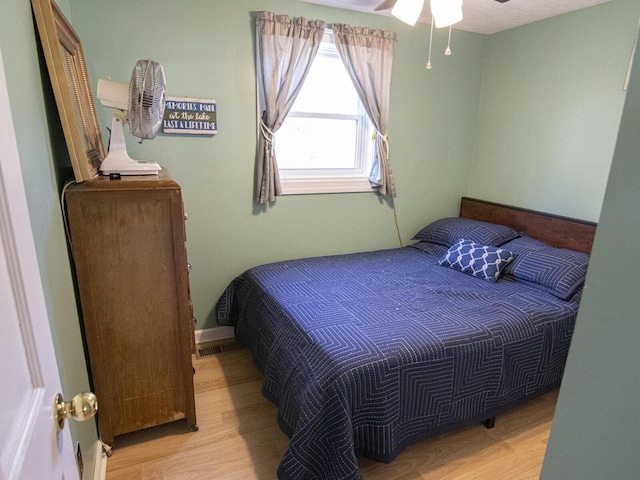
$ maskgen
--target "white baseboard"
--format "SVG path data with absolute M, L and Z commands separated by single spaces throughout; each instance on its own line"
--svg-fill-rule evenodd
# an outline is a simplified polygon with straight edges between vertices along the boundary
M 107 462 L 107 456 L 104 451 L 102 447 L 102 443 L 99 439 L 95 444 L 94 463 L 93 480 L 106 480 Z
M 197 330 L 194 332 L 195 340 L 196 345 L 219 340 L 231 339 L 235 337 L 234 331 L 234 327 L 228 326 L 223 326 L 221 327 L 217 327 L 201 330 Z

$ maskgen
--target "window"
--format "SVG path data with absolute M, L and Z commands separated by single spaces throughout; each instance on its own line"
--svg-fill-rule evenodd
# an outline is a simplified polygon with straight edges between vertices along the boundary
M 283 194 L 353 192 L 372 191 L 368 180 L 374 144 L 372 137 L 374 130 L 333 42 L 333 36 L 329 30 L 325 35 L 314 62 L 298 96 L 284 123 L 275 134 L 275 148 Z

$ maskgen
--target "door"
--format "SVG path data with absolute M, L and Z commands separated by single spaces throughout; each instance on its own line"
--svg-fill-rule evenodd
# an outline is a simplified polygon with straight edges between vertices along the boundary
M 25 479 L 70 480 L 79 478 L 68 426 L 60 431 L 54 423 L 53 412 L 54 398 L 61 388 L 30 224 L 11 115 L 2 54 L 0 48 L 0 113 L 0 172 L 0 321 L 2 328 L 0 335 L 0 383 L 2 387 L 0 397 L 0 480 Z

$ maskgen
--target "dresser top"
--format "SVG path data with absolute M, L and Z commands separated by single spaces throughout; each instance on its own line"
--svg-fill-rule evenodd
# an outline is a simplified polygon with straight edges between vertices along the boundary
M 157 189 L 180 189 L 180 185 L 174 180 L 166 169 L 162 169 L 157 175 L 123 175 L 118 179 L 112 179 L 108 176 L 101 175 L 85 181 L 81 183 L 73 183 L 68 188 L 67 192 L 77 191 L 134 190 Z

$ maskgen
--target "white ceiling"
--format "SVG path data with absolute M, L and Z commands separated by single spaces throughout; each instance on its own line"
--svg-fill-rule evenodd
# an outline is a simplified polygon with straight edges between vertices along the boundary
M 454 26 L 455 29 L 484 34 L 490 34 L 524 25 L 540 20 L 604 3 L 612 0 L 510 0 L 505 3 L 500 3 L 494 0 L 463 0 L 463 20 Z M 359 11 L 389 15 L 391 11 L 377 12 L 373 9 L 384 0 L 299 0 L 305 2 Z M 431 24 L 431 15 L 427 0 L 419 22 Z

